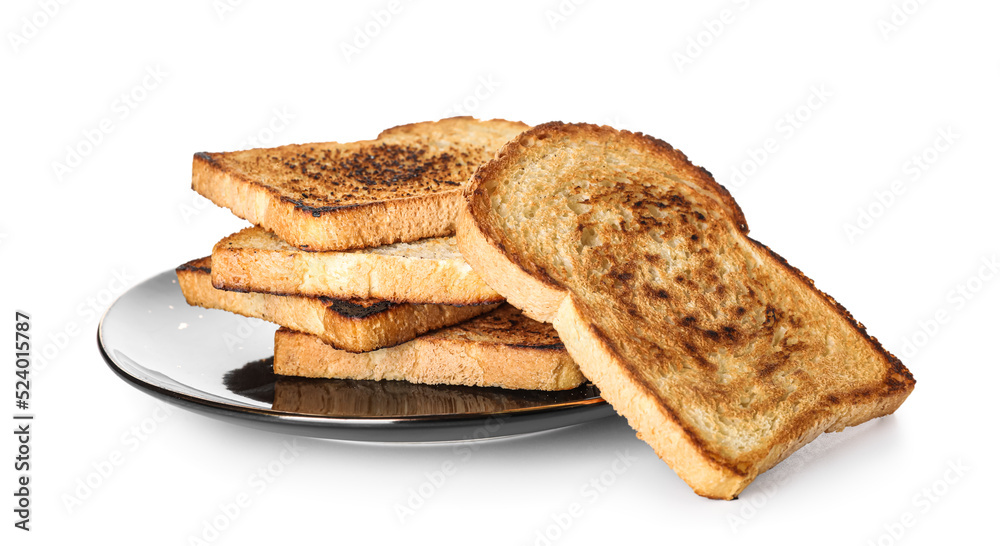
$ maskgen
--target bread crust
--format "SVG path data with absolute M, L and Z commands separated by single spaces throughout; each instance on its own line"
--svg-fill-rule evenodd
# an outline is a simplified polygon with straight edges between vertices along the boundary
M 332 142 L 223 153 L 195 153 L 192 170 L 192 188 L 219 206 L 227 207 L 236 215 L 273 232 L 292 245 L 308 250 L 339 250 L 370 247 L 453 234 L 454 220 L 461 205 L 461 185 L 479 164 L 488 159 L 499 145 L 529 126 L 504 120 L 478 121 L 468 116 L 396 127 L 383 132 L 377 140 L 341 144 Z
M 365 352 L 406 342 L 428 331 L 456 324 L 495 309 L 498 305 L 482 305 L 462 306 L 423 304 L 401 304 L 375 301 L 357 302 L 265 293 L 225 291 L 214 288 L 211 281 L 211 258 L 207 257 L 189 262 L 177 268 L 178 281 L 185 298 L 190 305 L 223 310 L 249 317 L 262 319 L 295 330 L 315 335 L 324 341 L 342 350 L 352 352 Z
M 836 431 L 894 411 L 905 400 L 916 382 L 899 360 L 883 349 L 845 309 L 774 252 L 746 235 L 748 230 L 743 214 L 729 193 L 712 179 L 709 173 L 690 164 L 686 157 L 664 142 L 644 135 L 583 124 L 570 125 L 554 122 L 531 129 L 502 147 L 493 160 L 479 168 L 465 189 L 466 204 L 458 220 L 457 237 L 462 254 L 492 287 L 532 318 L 552 322 L 575 362 L 618 412 L 628 418 L 630 425 L 699 495 L 729 500 L 739 494 L 754 478 L 824 431 Z M 597 142 L 623 156 L 656 157 L 656 166 L 672 169 L 662 174 L 665 185 L 686 184 L 686 194 L 699 198 L 741 237 L 737 247 L 748 252 L 748 259 L 757 260 L 774 277 L 786 282 L 792 292 L 819 296 L 817 308 L 809 311 L 844 323 L 856 338 L 848 341 L 866 346 L 883 371 L 880 377 L 857 386 L 821 378 L 816 388 L 825 398 L 817 401 L 797 391 L 787 395 L 795 402 L 794 411 L 781 407 L 783 428 L 764 445 L 755 445 L 738 457 L 712 439 L 711 431 L 679 415 L 693 406 L 732 403 L 714 397 L 690 399 L 655 389 L 647 378 L 649 364 L 626 357 L 617 348 L 635 343 L 612 338 L 597 325 L 608 322 L 574 295 L 574 289 L 552 277 L 552 254 L 531 254 L 510 246 L 491 206 L 491 190 L 525 166 L 521 161 L 533 146 L 547 146 L 547 141 Z M 736 330 L 728 344 L 717 331 L 705 331 L 713 340 L 701 344 L 695 339 L 685 348 L 711 370 L 713 351 L 738 346 Z M 689 335 L 690 325 L 677 316 L 665 320 L 681 322 L 677 327 L 664 327 L 665 345 L 671 345 L 670 336 Z M 767 369 L 757 369 L 752 385 L 763 389 L 773 387 Z M 624 297 L 620 308 L 601 309 L 601 314 L 631 314 L 634 302 Z M 611 268 L 611 283 L 626 282 L 632 276 Z M 702 214 L 678 198 L 676 210 Z M 570 153 L 553 145 L 543 149 L 554 155 Z M 705 392 L 725 392 L 724 388 L 708 385 Z M 811 378 L 795 377 L 799 384 L 810 386 Z M 660 225 L 653 221 L 640 229 Z M 710 375 L 704 370 L 696 370 L 702 377 Z M 627 229 L 622 238 L 629 241 Z M 554 191 L 550 186 L 539 191 Z
M 511 306 L 503 306 L 493 312 L 451 327 L 440 329 L 396 346 L 359 354 L 338 350 L 315 336 L 282 328 L 275 333 L 274 370 L 276 374 L 306 377 L 373 380 L 398 380 L 424 384 L 440 384 L 539 390 L 564 390 L 578 387 L 585 380 L 550 325 L 533 322 Z
M 330 251 L 312 252 L 299 250 L 262 228 L 251 227 L 221 240 L 212 250 L 212 278 L 215 289 L 274 293 L 342 299 L 375 299 L 395 302 L 469 305 L 504 302 L 503 298 L 483 281 L 458 254 L 453 238 L 438 238 L 356 251 Z

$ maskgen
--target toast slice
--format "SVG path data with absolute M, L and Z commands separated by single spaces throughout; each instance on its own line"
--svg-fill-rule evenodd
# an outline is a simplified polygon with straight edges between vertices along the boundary
M 454 237 L 442 237 L 357 250 L 313 252 L 298 250 L 263 228 L 251 227 L 223 239 L 212 250 L 212 279 L 214 287 L 225 290 L 264 292 L 341 299 L 374 299 L 398 302 L 466 305 L 503 302 L 503 298 L 488 286 L 460 256 Z
M 337 250 L 372 247 L 452 234 L 461 199 L 461 186 L 481 163 L 489 159 L 499 146 L 529 127 L 523 123 L 502 120 L 480 121 L 468 116 L 394 127 L 383 132 L 376 140 L 342 143 L 330 142 L 221 153 L 196 153 L 193 161 L 192 188 L 218 205 L 229 208 L 236 215 L 269 230 L 292 245 L 306 250 Z
M 450 327 L 425 334 L 405 343 L 375 351 L 357 354 L 336 349 L 315 336 L 283 328 L 276 331 L 273 369 L 276 374 L 306 377 L 375 380 L 398 380 L 424 384 L 442 384 L 538 390 L 565 390 L 580 386 L 584 378 L 550 325 L 533 321 L 511 306 L 505 304 L 493 312 Z
M 365 352 L 406 342 L 428 331 L 455 324 L 495 309 L 499 305 L 458 306 L 426 304 L 403 304 L 372 300 L 362 301 L 337 300 L 263 293 L 226 291 L 213 288 L 211 280 L 211 257 L 206 257 L 189 262 L 177 268 L 178 282 L 189 305 L 223 310 L 249 317 L 270 321 L 285 327 L 315 335 L 324 341 L 344 351 Z
M 457 238 L 463 255 L 490 285 L 532 318 L 552 323 L 586 377 L 670 467 L 700 495 L 731 500 L 758 475 L 825 431 L 837 431 L 895 411 L 916 384 L 910 372 L 838 304 L 782 258 L 750 237 L 742 211 L 724 188 L 667 143 L 644 135 L 590 125 L 553 123 L 537 126 L 502 147 L 496 158 L 479 168 L 464 191 L 468 202 L 458 222 Z

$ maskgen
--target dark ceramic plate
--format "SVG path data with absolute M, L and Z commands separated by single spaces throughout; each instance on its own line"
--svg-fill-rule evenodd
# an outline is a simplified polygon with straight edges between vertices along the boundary
M 137 285 L 119 298 L 107 311 L 98 328 L 98 344 L 105 361 L 119 377 L 148 394 L 197 413 L 251 427 L 312 437 L 364 441 L 405 442 L 459 441 L 516 435 L 565 427 L 613 415 L 614 411 L 600 396 L 596 388 L 588 384 L 569 391 L 554 392 L 420 385 L 394 381 L 321 380 L 275 376 L 271 369 L 274 325 L 221 311 L 187 306 L 172 270 Z

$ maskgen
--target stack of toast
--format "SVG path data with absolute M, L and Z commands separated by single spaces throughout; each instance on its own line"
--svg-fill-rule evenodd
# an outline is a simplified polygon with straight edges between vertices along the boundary
M 576 387 L 585 380 L 550 326 L 527 318 L 490 288 L 459 254 L 453 233 L 462 200 L 461 186 L 501 145 L 529 127 L 523 124 L 500 120 L 482 121 L 464 117 L 391 128 L 371 141 L 298 145 L 225 153 L 199 153 L 194 157 L 192 189 L 255 225 L 220 240 L 210 256 L 190 261 L 176 269 L 180 285 L 188 304 L 227 311 L 276 323 L 274 372 L 283 375 L 319 378 L 411 381 L 417 383 L 499 387 L 513 389 L 560 390 Z
M 549 123 L 532 128 L 519 123 L 456 118 L 391 128 L 372 141 L 305 145 L 195 156 L 193 189 L 256 225 L 219 241 L 210 257 L 184 264 L 177 272 L 188 302 L 278 322 L 273 370 L 279 374 L 554 390 L 571 388 L 588 379 L 668 465 L 699 494 L 711 498 L 733 499 L 756 477 L 825 431 L 837 431 L 894 412 L 914 389 L 914 376 L 839 304 L 769 248 L 749 237 L 745 216 L 728 191 L 671 145 L 646 135 L 585 124 Z

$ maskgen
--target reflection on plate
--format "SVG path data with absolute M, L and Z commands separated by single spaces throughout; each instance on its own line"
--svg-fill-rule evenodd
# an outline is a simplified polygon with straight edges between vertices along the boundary
M 454 414 L 491 414 L 566 403 L 599 397 L 596 387 L 588 384 L 566 391 L 516 391 L 497 388 L 415 384 L 402 381 L 380 381 L 337 379 L 316 379 L 274 375 L 272 368 L 272 358 L 252 362 L 226 373 L 223 382 L 231 392 L 271 405 L 272 410 L 295 413 L 339 417 L 403 418 L 416 416 Z
M 563 427 L 613 415 L 614 411 L 590 384 L 569 391 L 551 392 L 415 384 L 393 381 L 324 380 L 276 376 L 271 369 L 274 325 L 220 311 L 187 306 L 171 270 L 133 287 L 109 308 L 98 329 L 98 344 L 103 357 L 114 372 L 135 387 L 161 399 L 205 415 L 256 428 L 315 437 L 349 440 L 417 442 L 477 439 L 528 433 Z

